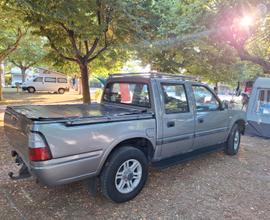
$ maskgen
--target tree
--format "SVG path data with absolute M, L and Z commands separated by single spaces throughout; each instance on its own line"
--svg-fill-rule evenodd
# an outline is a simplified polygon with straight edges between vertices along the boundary
M 21 41 L 16 51 L 9 56 L 9 61 L 14 65 L 20 68 L 21 69 L 22 77 L 22 82 L 26 81 L 25 80 L 25 74 L 27 70 L 35 65 L 40 64 L 42 63 L 44 58 L 46 55 L 47 51 L 44 46 L 46 40 L 38 36 L 31 34 L 29 30 L 28 32 Z
M 186 1 L 179 2 L 169 1 L 163 2 L 163 5 L 159 5 L 155 8 L 158 18 L 159 28 L 155 35 L 155 38 L 148 49 L 138 53 L 140 57 L 143 54 L 144 63 L 150 63 L 153 69 L 163 72 L 179 73 L 180 72 L 187 74 L 199 76 L 205 80 L 215 83 L 221 82 L 230 82 L 237 77 L 235 75 L 236 72 L 232 72 L 232 67 L 237 61 L 237 57 L 231 54 L 235 53 L 225 44 L 217 44 L 210 39 L 209 36 L 212 32 L 207 29 L 209 13 L 205 1 L 195 1 L 184 2 Z
M 24 34 L 24 30 L 22 30 L 20 21 L 17 19 L 16 15 L 12 14 L 9 10 L 5 8 L 5 1 L 0 1 L 0 54 L 0 64 L 2 64 L 5 59 L 13 52 L 17 49 L 18 45 Z M 0 71 L 0 101 L 3 100 L 2 89 L 2 77 L 3 71 L 1 66 Z
M 255 0 L 250 2 L 253 6 L 244 1 L 205 1 L 193 0 L 180 2 L 170 1 L 164 1 L 162 6 L 160 5 L 154 9 L 157 15 L 158 31 L 155 32 L 155 37 L 149 45 L 147 49 L 139 50 L 138 57 L 142 57 L 144 63 L 150 63 L 153 69 L 160 71 L 176 73 L 181 72 L 185 74 L 197 75 L 208 81 L 213 83 L 222 82 L 233 84 L 246 76 L 250 76 L 249 71 L 243 71 L 238 65 L 254 69 L 253 65 L 246 65 L 246 61 L 251 61 L 255 64 L 259 64 L 267 73 L 268 66 L 270 41 L 269 34 L 270 23 L 266 16 L 261 16 L 253 26 L 249 26 L 236 29 L 235 24 L 243 23 L 242 18 L 247 19 L 244 15 L 251 13 L 246 11 L 244 14 L 243 9 L 252 8 L 253 12 L 259 9 L 254 7 Z M 240 60 L 244 61 L 242 65 L 238 64 Z M 259 74 L 260 70 L 256 69 L 255 73 Z M 241 7 L 235 7 L 241 3 Z
M 234 48 L 237 54 L 242 61 L 248 61 L 260 66 L 266 74 L 270 74 L 270 58 L 269 60 L 270 35 L 269 31 L 270 27 L 270 18 L 269 8 L 269 1 L 260 1 L 252 0 L 238 1 L 230 0 L 232 1 L 218 2 L 212 5 L 213 7 L 212 24 L 219 30 L 214 37 L 216 41 L 221 41 Z
M 26 21 L 30 23 L 32 27 L 39 29 L 38 34 L 47 37 L 50 45 L 57 55 L 63 59 L 76 63 L 80 69 L 83 91 L 83 103 L 90 103 L 89 82 L 89 71 L 91 71 L 91 66 L 92 62 L 108 49 L 117 45 L 128 44 L 134 44 L 137 40 L 141 40 L 145 38 L 146 30 L 150 28 L 148 20 L 149 14 L 149 8 L 153 2 L 149 0 L 145 1 L 139 0 L 135 2 L 124 0 L 73 0 L 67 1 L 61 0 L 57 1 L 51 0 L 34 0 L 18 1 L 12 0 L 8 2 L 16 12 L 21 12 L 25 18 Z

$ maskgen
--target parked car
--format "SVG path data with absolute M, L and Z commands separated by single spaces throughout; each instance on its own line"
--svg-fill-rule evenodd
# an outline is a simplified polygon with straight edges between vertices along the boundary
M 104 195 L 115 202 L 124 202 L 133 198 L 141 191 L 147 179 L 149 165 L 161 168 L 176 164 L 193 158 L 199 155 L 223 149 L 229 155 L 238 154 L 241 136 L 245 130 L 245 114 L 241 111 L 228 109 L 207 85 L 194 81 L 186 80 L 185 77 L 154 73 L 146 74 L 115 74 L 110 76 L 106 83 L 100 104 L 53 105 L 33 106 L 10 106 L 6 109 L 4 122 L 6 135 L 11 145 L 14 149 L 12 155 L 16 157 L 16 162 L 23 164 L 18 176 L 14 177 L 11 172 L 11 178 L 23 178 L 32 175 L 43 184 L 51 186 L 59 185 L 85 179 L 94 180 L 100 180 L 100 188 Z
M 23 91 L 28 91 L 29 93 L 33 93 L 39 91 L 56 92 L 60 94 L 64 94 L 67 91 L 69 91 L 69 84 L 66 76 L 58 74 L 42 74 L 30 80 L 23 83 L 22 86 L 21 85 Z

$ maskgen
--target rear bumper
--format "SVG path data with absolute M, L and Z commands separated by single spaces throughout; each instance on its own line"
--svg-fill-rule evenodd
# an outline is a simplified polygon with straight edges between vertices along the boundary
M 30 165 L 29 170 L 32 175 L 38 179 L 38 181 L 44 185 L 53 186 L 65 184 L 96 176 L 98 175 L 97 170 L 100 163 L 101 158 L 102 154 L 102 151 L 96 151 L 92 152 L 82 154 L 54 159 L 48 161 L 38 162 L 31 162 Z

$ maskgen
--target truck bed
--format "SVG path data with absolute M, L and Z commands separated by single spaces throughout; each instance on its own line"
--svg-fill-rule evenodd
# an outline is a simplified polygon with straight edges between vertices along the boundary
M 35 105 L 25 106 L 27 105 L 19 106 L 8 106 L 7 110 L 24 116 L 29 119 L 36 121 L 42 121 L 68 119 L 93 118 L 108 117 L 126 116 L 134 114 L 143 113 L 143 111 L 133 108 L 127 106 L 126 108 L 122 107 L 118 107 L 114 105 L 104 104 L 67 104 L 65 105 Z

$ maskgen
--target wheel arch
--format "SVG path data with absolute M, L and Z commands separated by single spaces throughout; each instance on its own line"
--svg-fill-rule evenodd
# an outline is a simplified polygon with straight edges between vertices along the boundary
M 242 134 L 246 133 L 245 132 L 246 126 L 246 121 L 243 119 L 239 119 L 233 123 L 236 124 L 239 126 L 241 133 Z
M 102 159 L 98 169 L 98 172 L 99 174 L 106 163 L 109 159 L 112 154 L 118 149 L 124 146 L 131 146 L 140 149 L 145 155 L 148 161 L 149 161 L 153 158 L 154 154 L 154 146 L 152 142 L 146 137 L 141 137 L 137 136 L 139 137 L 131 137 L 117 141 L 117 143 L 114 143 L 112 148 L 111 146 L 107 153 L 106 151 Z

